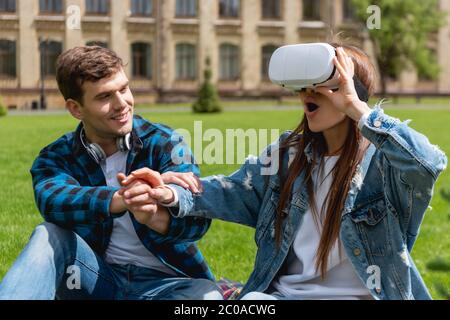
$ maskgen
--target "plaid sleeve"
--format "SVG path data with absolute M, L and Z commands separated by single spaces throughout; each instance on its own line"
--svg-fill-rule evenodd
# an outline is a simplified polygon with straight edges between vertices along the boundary
M 159 144 L 161 152 L 157 153 L 159 157 L 158 161 L 159 165 L 158 171 L 161 173 L 168 172 L 192 172 L 199 177 L 200 171 L 191 150 L 182 137 L 167 127 L 158 138 L 153 140 Z M 171 223 L 169 228 L 169 232 L 164 238 L 164 242 L 190 242 L 199 240 L 207 231 L 211 224 L 211 220 L 206 218 L 193 217 L 175 218 L 171 215 Z M 190 193 L 190 191 L 179 187 L 179 192 Z
M 210 226 L 212 220 L 198 217 L 192 217 L 176 218 L 172 216 L 169 218 L 171 219 L 168 234 L 162 235 L 148 227 L 141 224 L 137 230 L 138 234 L 141 232 L 147 236 L 152 239 L 153 242 L 157 244 L 180 243 L 187 243 L 194 242 L 200 240 L 202 236 L 206 233 Z
M 91 223 L 97 221 L 103 221 L 110 214 L 109 209 L 113 194 L 119 189 L 111 187 L 90 187 L 80 186 L 79 182 L 74 178 L 66 167 L 64 158 L 56 152 L 44 149 L 35 161 L 31 169 L 36 204 L 41 214 L 46 221 L 61 225 L 84 224 Z
M 196 176 L 200 176 L 200 171 L 190 148 L 186 143 L 181 135 L 167 128 L 167 133 L 162 134 L 157 142 L 160 144 L 159 150 L 161 150 L 158 155 L 159 171 L 160 173 L 169 172 L 193 172 Z

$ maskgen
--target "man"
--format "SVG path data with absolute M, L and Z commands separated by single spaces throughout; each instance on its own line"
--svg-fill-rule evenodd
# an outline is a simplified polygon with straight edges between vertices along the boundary
M 172 131 L 167 127 L 149 122 L 133 114 L 134 101 L 121 59 L 111 50 L 94 46 L 90 47 L 77 47 L 62 54 L 57 63 L 57 82 L 70 114 L 81 122 L 75 132 L 67 134 L 42 150 L 31 168 L 36 203 L 46 222 L 36 228 L 29 242 L 0 285 L 0 299 L 221 299 L 220 289 L 216 285 L 212 274 L 195 243 L 209 228 L 211 220 L 200 218 L 179 219 L 171 217 L 165 208 L 144 195 L 132 204 L 124 198 L 124 193 L 142 188 L 143 182 L 138 180 L 122 189 L 120 183 L 130 172 L 146 167 L 163 173 L 169 171 L 199 173 L 198 166 L 190 164 L 174 164 L 171 155 L 180 141 L 172 141 Z M 192 158 L 189 149 L 184 146 L 180 151 L 183 158 Z M 164 201 L 166 206 L 176 202 L 175 198 Z

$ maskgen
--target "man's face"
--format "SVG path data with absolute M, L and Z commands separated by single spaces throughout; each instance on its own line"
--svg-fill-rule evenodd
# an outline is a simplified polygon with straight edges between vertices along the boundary
M 129 87 L 129 81 L 122 68 L 118 72 L 107 78 L 102 79 L 96 82 L 85 82 L 82 87 L 84 93 L 82 101 L 82 105 L 79 109 L 80 117 L 83 122 L 88 139 L 92 142 L 103 141 L 113 139 L 130 133 L 132 129 L 133 117 L 134 99 Z

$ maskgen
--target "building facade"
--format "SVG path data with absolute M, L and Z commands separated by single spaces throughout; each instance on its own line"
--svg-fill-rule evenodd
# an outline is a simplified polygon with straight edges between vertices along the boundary
M 0 0 L 0 93 L 6 106 L 12 109 L 28 109 L 35 108 L 40 96 L 40 92 L 45 91 L 48 109 L 63 108 L 64 102 L 57 89 L 55 78 L 55 61 L 60 53 L 74 46 L 95 44 L 108 47 L 117 52 L 127 64 L 126 68 L 137 103 L 151 103 L 157 101 L 175 101 L 193 99 L 202 80 L 207 58 L 210 62 L 214 82 L 223 97 L 261 98 L 278 96 L 284 92 L 272 84 L 267 77 L 268 62 L 273 51 L 280 45 L 330 40 L 330 30 L 342 31 L 367 52 L 373 52 L 367 36 L 352 18 L 352 12 L 347 0 L 4 0 Z M 437 81 L 421 80 L 414 71 L 406 72 L 397 80 L 389 83 L 389 90 L 447 92 L 450 88 L 450 62 L 447 57 L 450 46 L 450 30 L 447 25 L 438 34 L 432 44 L 443 71 Z M 441 0 L 442 10 L 450 10 L 450 0 Z

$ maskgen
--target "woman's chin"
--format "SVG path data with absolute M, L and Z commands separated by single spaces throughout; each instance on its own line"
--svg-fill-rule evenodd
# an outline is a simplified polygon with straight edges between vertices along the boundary
M 315 133 L 319 133 L 324 131 L 326 129 L 321 126 L 311 126 L 311 124 L 309 124 L 309 128 L 311 132 Z

